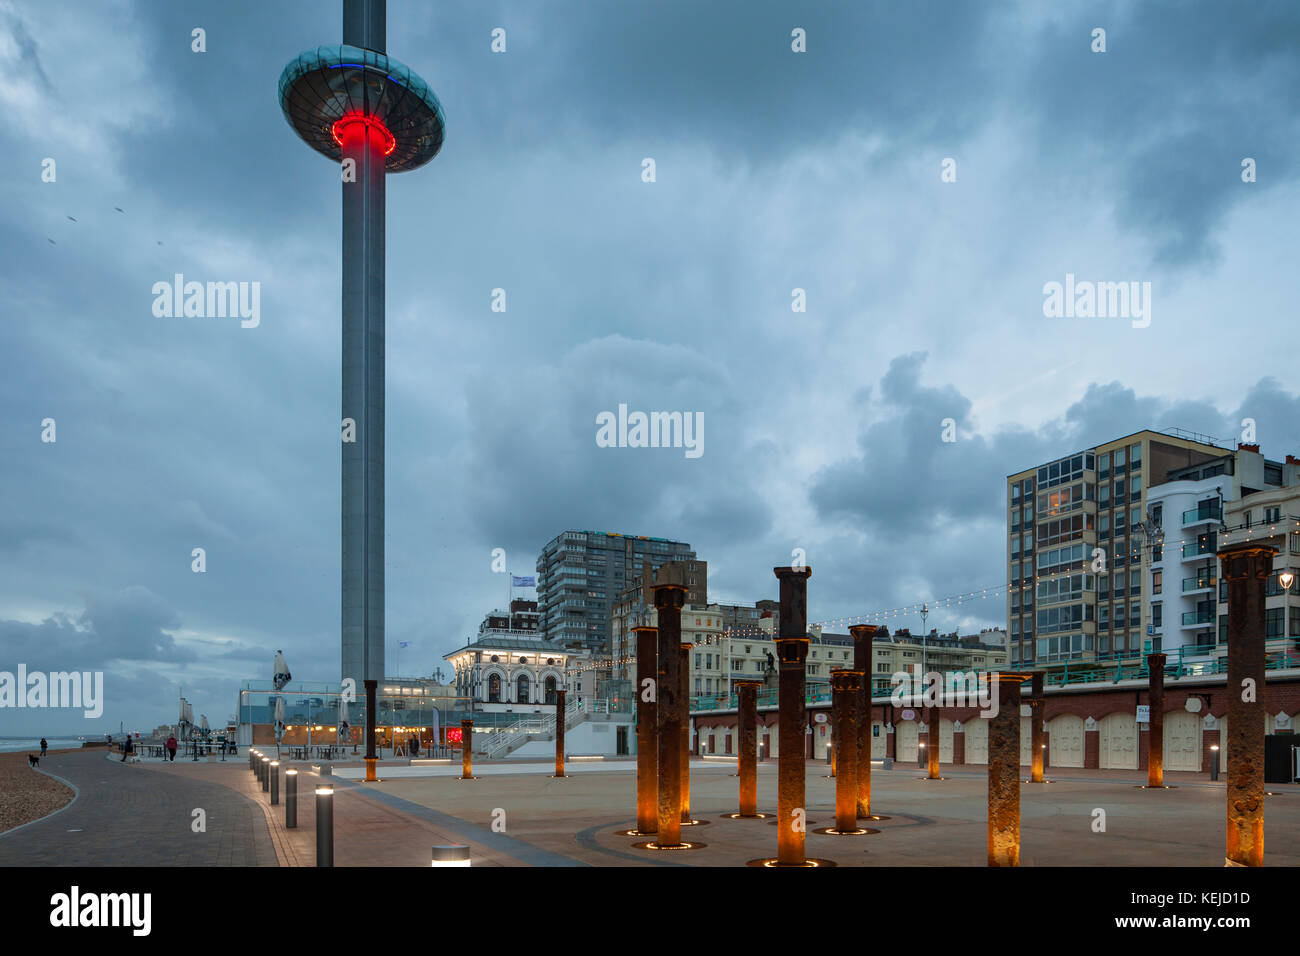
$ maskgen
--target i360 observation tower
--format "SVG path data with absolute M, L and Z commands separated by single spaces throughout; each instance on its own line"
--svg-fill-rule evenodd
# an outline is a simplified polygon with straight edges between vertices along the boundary
M 386 0 L 343 0 L 343 45 L 317 47 L 288 63 L 279 79 L 279 96 L 284 115 L 301 139 L 342 167 L 342 417 L 353 421 L 355 440 L 342 443 L 342 679 L 355 678 L 359 691 L 364 679 L 384 680 L 385 187 L 385 173 L 412 170 L 430 161 L 443 145 L 445 122 L 442 106 L 427 85 L 412 69 L 386 54 Z

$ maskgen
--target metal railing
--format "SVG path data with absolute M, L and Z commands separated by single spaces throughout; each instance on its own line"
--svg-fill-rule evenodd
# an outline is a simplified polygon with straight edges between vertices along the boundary
M 1060 668 L 1045 672 L 1045 686 L 1065 686 L 1088 683 L 1117 683 L 1122 680 L 1147 679 L 1149 670 L 1137 650 L 1098 655 L 1098 660 L 1063 662 Z M 1185 645 L 1167 654 L 1165 673 L 1170 680 L 1185 676 L 1213 675 L 1227 672 L 1226 644 Z M 1300 637 L 1279 637 L 1265 640 L 1265 670 L 1300 669 Z M 691 697 L 691 712 L 738 708 L 738 696 Z M 893 690 L 892 680 L 873 680 L 872 699 L 878 701 L 889 699 Z M 826 703 L 832 698 L 829 690 L 818 690 L 805 694 L 806 705 Z M 778 692 L 768 691 L 757 694 L 758 708 L 778 706 Z M 982 678 L 997 669 L 972 669 Z

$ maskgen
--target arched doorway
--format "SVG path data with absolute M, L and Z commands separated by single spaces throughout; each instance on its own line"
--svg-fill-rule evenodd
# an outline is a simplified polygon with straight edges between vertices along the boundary
M 557 682 L 555 676 L 547 676 L 544 684 L 545 702 L 553 706 L 556 702 Z
M 488 702 L 497 703 L 501 702 L 501 678 L 499 674 L 492 673 L 488 679 Z
M 518 703 L 531 703 L 530 686 L 530 681 L 528 675 L 520 675 L 517 680 L 516 685 L 517 694 L 516 699 Z

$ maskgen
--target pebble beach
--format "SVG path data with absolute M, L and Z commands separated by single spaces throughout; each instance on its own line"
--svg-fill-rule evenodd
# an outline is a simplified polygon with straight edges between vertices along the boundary
M 0 753 L 0 833 L 40 818 L 66 805 L 73 799 L 73 789 L 28 766 L 28 752 Z

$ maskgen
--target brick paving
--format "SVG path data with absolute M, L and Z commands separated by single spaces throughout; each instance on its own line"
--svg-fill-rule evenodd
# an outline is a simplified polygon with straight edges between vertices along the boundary
M 437 811 L 387 792 L 392 781 L 369 785 L 332 776 L 323 778 L 311 771 L 311 763 L 294 764 L 299 771 L 298 827 L 285 829 L 285 780 L 282 769 L 280 803 L 272 808 L 256 777 L 249 771 L 245 753 L 221 763 L 183 762 L 149 765 L 170 776 L 220 783 L 260 806 L 281 866 L 315 866 L 315 788 L 321 781 L 334 785 L 334 866 L 429 866 L 431 847 L 436 844 L 464 844 L 470 846 L 474 866 L 584 865 L 581 861 L 561 852 L 551 851 Z
M 160 774 L 148 764 L 124 764 L 100 751 L 71 751 L 47 755 L 40 768 L 71 783 L 80 793 L 66 809 L 48 818 L 0 836 L 0 866 L 275 866 L 278 861 L 259 807 L 228 787 L 175 774 L 161 786 Z M 206 833 L 191 832 L 191 814 L 196 807 L 206 811 Z
M 615 832 L 633 824 L 634 778 L 631 765 L 576 773 L 563 781 L 499 764 L 473 782 L 446 776 L 391 776 L 376 784 L 319 775 L 300 763 L 298 829 L 285 829 L 283 803 L 272 808 L 242 755 L 220 762 L 145 763 L 127 767 L 98 753 L 51 755 L 47 769 L 79 787 L 79 799 L 58 815 L 0 837 L 0 865 L 315 866 L 315 787 L 322 779 L 334 785 L 336 866 L 428 866 L 431 844 L 468 843 L 474 866 L 732 866 L 774 853 L 776 832 L 770 821 L 730 821 L 718 816 L 736 807 L 736 780 L 727 764 L 692 761 L 692 810 L 711 825 L 683 831 L 708 846 L 684 855 L 646 853 Z M 1022 864 L 1029 866 L 1223 866 L 1224 788 L 1201 774 L 1167 774 L 1176 789 L 1157 793 L 1134 788 L 1146 775 L 1129 771 L 1059 771 L 1048 786 L 1025 785 L 1022 791 Z M 863 839 L 808 834 L 808 854 L 848 865 L 985 865 L 986 773 L 945 769 L 946 782 L 921 781 L 921 770 L 896 764 L 892 771 L 873 771 L 873 809 L 892 818 L 874 825 L 883 832 Z M 1268 798 L 1265 865 L 1300 866 L 1300 787 L 1281 785 L 1281 796 Z M 834 781 L 825 778 L 825 765 L 807 765 L 809 828 L 831 824 Z M 771 812 L 775 797 L 775 761 L 759 768 L 760 809 Z M 188 823 L 194 806 L 207 810 L 208 833 L 191 834 Z M 1097 808 L 1107 811 L 1106 833 L 1094 833 L 1091 826 Z

